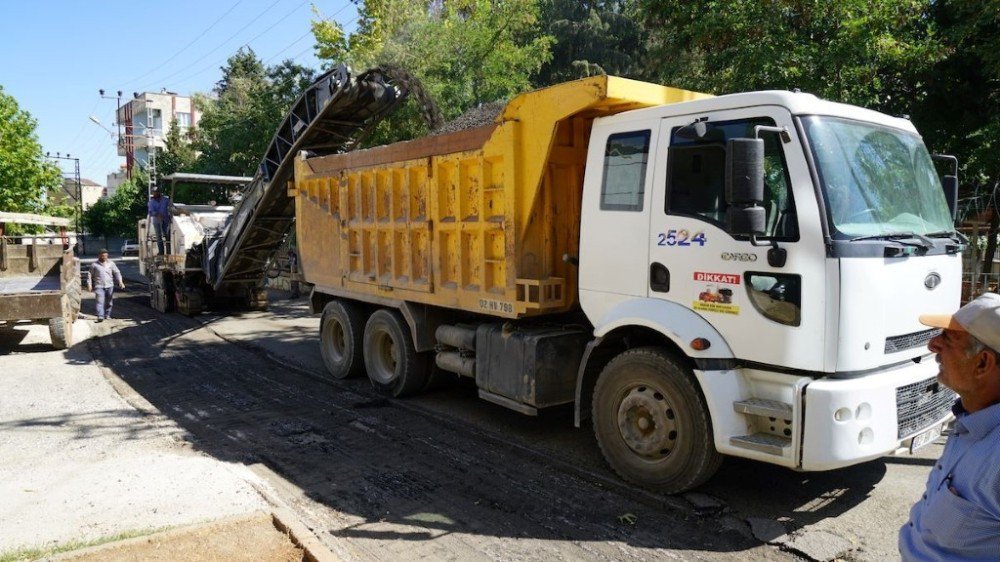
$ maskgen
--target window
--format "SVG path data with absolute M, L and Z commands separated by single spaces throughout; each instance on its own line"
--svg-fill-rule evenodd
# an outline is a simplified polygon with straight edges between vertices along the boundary
M 828 117 L 808 117 L 803 120 L 804 130 L 815 158 L 817 171 L 826 201 L 828 216 L 834 239 L 843 239 L 904 231 L 927 233 L 952 230 L 952 220 L 937 173 L 921 139 L 914 134 L 878 125 Z
M 162 111 L 159 109 L 149 109 L 149 126 L 154 129 L 162 130 Z
M 613 134 L 609 136 L 606 147 L 600 209 L 605 210 L 630 211 L 642 211 L 643 205 L 645 180 L 651 131 L 643 131 Z
M 680 127 L 673 129 L 668 156 L 668 177 L 666 213 L 696 216 L 726 229 L 725 173 L 726 143 L 730 138 L 753 138 L 755 125 L 774 125 L 773 120 L 765 118 L 754 119 L 708 123 L 708 132 L 701 138 L 688 138 L 677 134 Z M 765 236 L 791 240 L 798 239 L 797 221 L 789 178 L 780 139 L 777 134 L 765 133 L 760 136 L 765 142 L 765 185 L 763 206 L 766 212 L 766 225 Z
M 178 112 L 174 114 L 177 121 L 177 125 L 182 129 L 188 129 L 191 125 L 191 114 L 184 112 Z

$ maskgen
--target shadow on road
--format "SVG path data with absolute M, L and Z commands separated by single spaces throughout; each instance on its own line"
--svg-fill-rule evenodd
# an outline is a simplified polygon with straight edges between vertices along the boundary
M 412 403 L 387 400 L 373 392 L 366 380 L 331 381 L 276 363 L 260 348 L 233 345 L 200 328 L 204 323 L 174 314 L 160 315 L 147 307 L 145 297 L 121 295 L 115 308 L 136 323 L 90 340 L 90 350 L 110 370 L 191 435 L 195 446 L 218 459 L 249 464 L 262 462 L 300 489 L 308 498 L 332 509 L 321 523 L 331 536 L 378 540 L 427 541 L 457 534 L 551 541 L 570 541 L 614 558 L 651 556 L 647 549 L 733 554 L 722 558 L 782 558 L 778 551 L 747 552 L 761 547 L 742 518 L 741 507 L 758 501 L 768 507 L 752 516 L 780 518 L 794 512 L 794 528 L 844 513 L 865 499 L 886 471 L 881 461 L 831 473 L 798 473 L 769 465 L 730 459 L 715 478 L 701 490 L 730 502 L 738 512 L 694 505 L 680 498 L 647 493 L 621 484 L 601 461 L 589 432 L 571 428 L 571 412 L 558 410 L 533 419 L 475 400 L 475 388 L 460 385 L 433 393 Z M 266 330 L 256 336 L 316 354 L 315 332 L 302 330 Z M 458 402 L 469 413 L 452 417 L 435 413 L 435 407 Z M 272 302 L 272 314 L 301 316 L 301 312 Z M 247 331 L 261 328 L 248 321 Z

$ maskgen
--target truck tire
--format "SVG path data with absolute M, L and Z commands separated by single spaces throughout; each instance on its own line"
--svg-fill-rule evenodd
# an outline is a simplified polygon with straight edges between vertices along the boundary
M 335 300 L 326 304 L 323 310 L 320 328 L 320 349 L 322 358 L 329 374 L 336 379 L 344 379 L 363 374 L 365 367 L 363 348 L 363 340 L 365 324 L 364 311 L 359 307 L 351 303 Z
M 72 343 L 72 326 L 67 324 L 63 316 L 48 319 L 49 330 L 51 342 L 54 348 L 60 350 L 67 349 Z
M 707 408 L 691 375 L 661 348 L 643 347 L 626 351 L 613 359 L 602 371 L 595 386 L 592 407 L 593 429 L 602 453 L 614 471 L 625 480 L 650 489 L 670 493 L 678 493 L 694 488 L 708 480 L 718 470 L 722 457 L 715 449 L 711 424 Z
M 366 370 L 374 388 L 380 392 L 396 398 L 412 394 L 422 389 L 426 385 L 428 376 L 428 362 L 423 354 L 418 354 L 415 350 L 408 326 L 403 318 L 397 311 L 382 309 L 371 315 L 365 327 L 363 351 Z

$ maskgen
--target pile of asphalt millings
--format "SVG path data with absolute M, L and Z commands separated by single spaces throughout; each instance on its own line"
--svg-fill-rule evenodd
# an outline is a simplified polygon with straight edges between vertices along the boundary
M 501 100 L 486 103 L 467 111 L 458 117 L 446 123 L 442 126 L 432 131 L 430 135 L 438 135 L 451 133 L 486 126 L 494 123 L 497 117 L 507 105 L 507 101 Z

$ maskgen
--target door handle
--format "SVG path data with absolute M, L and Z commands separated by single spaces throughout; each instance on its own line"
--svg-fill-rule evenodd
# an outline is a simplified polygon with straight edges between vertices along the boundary
M 668 269 L 662 264 L 657 262 L 653 262 L 650 267 L 650 289 L 655 292 L 669 292 L 670 286 L 670 274 Z

